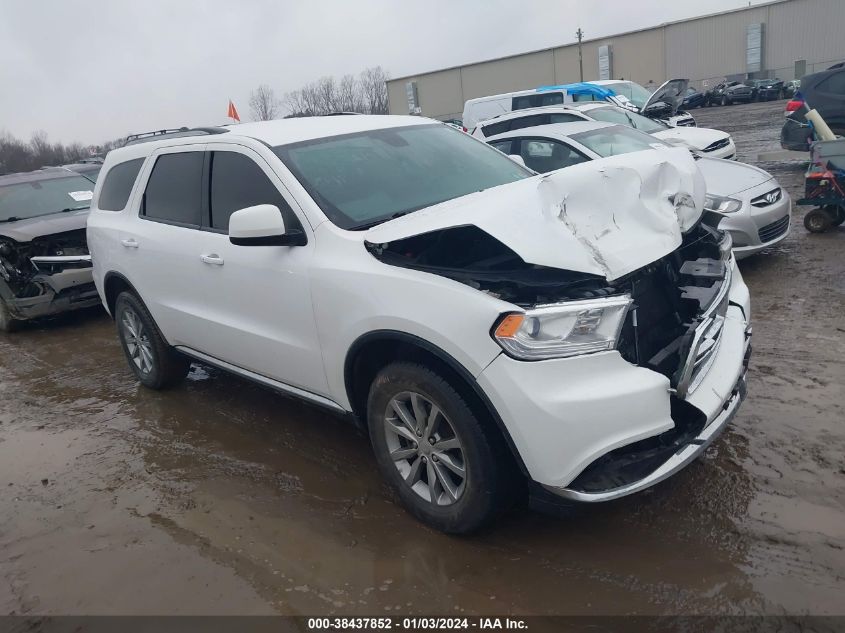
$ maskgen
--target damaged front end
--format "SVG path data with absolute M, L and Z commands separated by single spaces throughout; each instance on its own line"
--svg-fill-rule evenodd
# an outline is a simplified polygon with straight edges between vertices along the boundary
M 730 420 L 744 397 L 744 376 L 750 350 L 746 308 L 731 302 L 731 292 L 745 284 L 735 276 L 730 235 L 702 221 L 702 193 L 683 160 L 671 165 L 658 161 L 643 162 L 640 155 L 626 164 L 593 164 L 579 171 L 569 168 L 549 174 L 529 186 L 520 183 L 524 194 L 511 215 L 501 215 L 495 199 L 473 216 L 458 209 L 459 223 L 435 225 L 434 217 L 418 224 L 426 230 L 413 234 L 392 227 L 373 233 L 365 246 L 373 256 L 384 263 L 447 277 L 515 306 L 515 312 L 503 314 L 491 331 L 507 355 L 522 361 L 542 360 L 615 349 L 629 364 L 664 376 L 670 392 L 664 396 L 672 426 L 648 437 L 613 416 L 605 423 L 606 408 L 596 393 L 596 418 L 590 420 L 592 432 L 607 425 L 607 436 L 584 448 L 586 462 L 566 478 L 552 466 L 545 466 L 538 481 L 557 496 L 582 501 L 603 501 L 639 491 L 674 473 L 703 451 Z M 535 323 L 539 312 L 568 310 L 568 303 L 587 306 L 575 317 L 561 316 L 559 331 L 584 332 L 584 336 L 561 335 L 576 340 L 546 356 L 514 353 L 499 337 L 512 313 Z M 619 327 L 599 332 L 604 314 L 619 319 Z M 562 399 L 551 395 L 536 410 L 545 413 Z M 619 394 L 607 393 L 607 402 L 617 402 Z M 535 341 L 544 345 L 542 326 Z M 656 409 L 641 415 L 665 415 Z M 729 343 L 724 343 L 723 331 L 729 330 Z
M 99 304 L 99 297 L 93 282 L 91 259 L 87 246 L 85 228 L 50 235 L 40 236 L 26 242 L 18 242 L 7 237 L 0 236 L 0 296 L 11 318 L 17 320 L 25 320 Z

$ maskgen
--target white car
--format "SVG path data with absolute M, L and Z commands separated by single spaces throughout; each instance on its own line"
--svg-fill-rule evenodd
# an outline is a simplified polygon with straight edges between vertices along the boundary
M 754 166 L 734 161 L 704 157 L 699 157 L 697 163 L 705 180 L 707 192 L 705 208 L 714 214 L 709 221 L 732 235 L 734 256 L 739 259 L 755 254 L 784 240 L 790 231 L 791 198 L 772 175 Z M 509 155 L 517 157 L 521 163 L 540 173 L 545 173 L 587 161 L 634 152 L 651 150 L 656 147 L 669 147 L 663 141 L 629 127 L 597 121 L 583 121 L 572 123 L 559 123 L 519 129 L 487 138 L 492 146 Z
M 692 127 L 697 126 L 695 120 L 691 114 L 680 109 L 689 83 L 689 79 L 670 79 L 658 87 L 652 92 L 635 82 L 626 80 L 601 80 L 586 82 L 612 91 L 617 97 L 626 99 L 636 111 L 651 118 L 664 120 L 670 127 Z
M 736 159 L 736 147 L 730 134 L 719 130 L 696 127 L 671 127 L 661 122 L 622 108 L 602 102 L 587 102 L 581 104 L 566 106 L 551 106 L 514 111 L 491 119 L 479 122 L 471 134 L 478 138 L 485 139 L 509 131 L 553 123 L 560 123 L 595 120 L 625 125 L 639 130 L 671 143 L 681 143 L 709 157 L 715 158 Z
M 196 359 L 365 423 L 380 472 L 410 513 L 446 532 L 466 533 L 486 524 L 523 492 L 586 502 L 605 501 L 640 491 L 670 476 L 697 457 L 726 426 L 743 400 L 750 338 L 750 296 L 730 252 L 730 236 L 701 223 L 705 184 L 688 149 L 672 148 L 604 159 L 548 175 L 537 175 L 467 134 L 420 117 L 358 116 L 287 119 L 163 135 L 110 152 L 96 186 L 88 230 L 96 286 L 116 325 L 129 366 L 142 385 L 156 389 L 178 385 Z

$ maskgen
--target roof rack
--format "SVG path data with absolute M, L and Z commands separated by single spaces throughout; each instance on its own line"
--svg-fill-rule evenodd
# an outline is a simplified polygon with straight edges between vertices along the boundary
M 222 134 L 228 132 L 228 129 L 220 127 L 200 127 L 194 128 L 180 127 L 182 128 L 166 129 L 128 135 L 124 141 L 124 146 L 140 143 L 160 140 L 164 138 L 175 138 L 202 135 Z

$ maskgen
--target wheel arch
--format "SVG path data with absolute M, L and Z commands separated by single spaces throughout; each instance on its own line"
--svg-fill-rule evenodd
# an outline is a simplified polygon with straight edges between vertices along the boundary
M 362 427 L 366 428 L 366 404 L 370 385 L 380 369 L 396 360 L 416 361 L 444 374 L 444 378 L 453 381 L 453 385 L 466 400 L 473 412 L 482 423 L 492 423 L 503 438 L 515 463 L 524 476 L 531 478 L 506 426 L 495 408 L 474 377 L 465 367 L 446 351 L 418 336 L 395 330 L 376 330 L 360 336 L 350 347 L 344 363 L 344 384 L 352 413 L 360 422 Z
M 103 293 L 107 310 L 113 319 L 115 318 L 114 311 L 117 298 L 121 292 L 128 290 L 134 293 L 139 299 L 143 301 L 135 288 L 129 280 L 121 273 L 114 271 L 110 271 L 104 276 L 103 287 Z

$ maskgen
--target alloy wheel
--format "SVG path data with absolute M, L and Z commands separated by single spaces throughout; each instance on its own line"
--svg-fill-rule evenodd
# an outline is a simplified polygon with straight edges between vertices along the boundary
M 124 309 L 121 321 L 121 328 L 128 355 L 140 372 L 148 375 L 153 369 L 153 350 L 149 335 L 143 323 L 136 312 L 128 307 Z
M 465 490 L 467 470 L 463 447 L 448 417 L 434 402 L 419 393 L 407 391 L 398 394 L 390 400 L 384 415 L 384 427 L 387 447 L 393 462 L 405 483 L 421 498 L 437 506 L 450 506 L 460 499 Z

